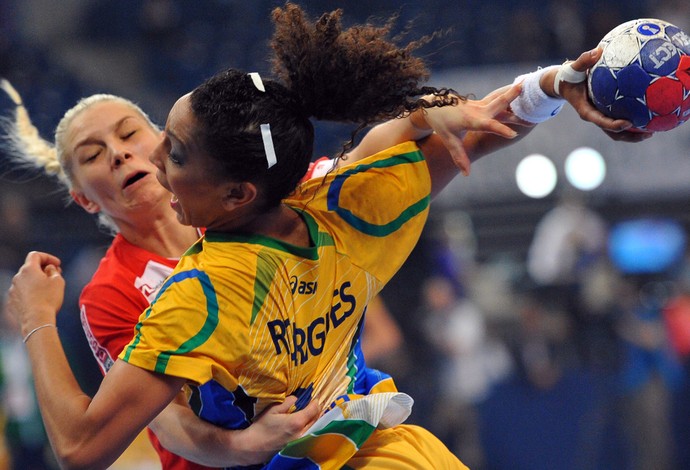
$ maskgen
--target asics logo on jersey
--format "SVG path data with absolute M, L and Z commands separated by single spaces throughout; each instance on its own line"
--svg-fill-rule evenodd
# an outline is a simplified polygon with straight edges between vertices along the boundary
M 293 295 L 297 293 L 300 294 L 310 295 L 316 293 L 317 287 L 317 282 L 315 281 L 313 282 L 301 281 L 295 276 L 291 276 L 290 281 L 291 291 Z
M 356 311 L 356 297 L 347 292 L 352 284 L 345 281 L 333 294 L 334 301 L 329 312 L 322 316 L 315 319 L 310 323 L 304 326 L 293 323 L 288 319 L 278 319 L 267 323 L 267 327 L 275 349 L 275 354 L 289 354 L 292 361 L 295 366 L 305 363 L 311 357 L 321 355 L 326 340 L 326 336 L 331 329 L 337 328 Z

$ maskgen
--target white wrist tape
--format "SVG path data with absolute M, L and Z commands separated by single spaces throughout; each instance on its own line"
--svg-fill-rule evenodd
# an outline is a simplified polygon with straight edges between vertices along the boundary
M 517 83 L 522 82 L 522 90 L 520 94 L 510 105 L 511 109 L 516 116 L 525 121 L 532 123 L 540 123 L 545 121 L 556 115 L 563 107 L 565 100 L 561 98 L 556 98 L 548 96 L 541 88 L 539 82 L 542 75 L 550 70 L 561 66 L 556 65 L 537 70 L 533 72 L 516 77 L 513 83 Z
M 586 73 L 577 71 L 573 69 L 572 65 L 572 61 L 565 61 L 559 68 L 554 80 L 554 90 L 557 95 L 561 97 L 560 88 L 560 84 L 562 81 L 570 83 L 579 83 L 583 82 L 586 78 Z

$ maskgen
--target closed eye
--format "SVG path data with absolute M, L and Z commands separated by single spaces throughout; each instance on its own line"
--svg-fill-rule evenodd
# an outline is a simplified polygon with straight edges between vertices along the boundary
M 99 151 L 87 157 L 84 161 L 86 163 L 90 162 L 95 160 L 98 155 L 100 154 L 100 149 Z
M 171 163 L 178 166 L 182 165 L 182 160 L 177 157 L 176 155 L 171 152 L 172 153 L 168 153 L 168 158 Z

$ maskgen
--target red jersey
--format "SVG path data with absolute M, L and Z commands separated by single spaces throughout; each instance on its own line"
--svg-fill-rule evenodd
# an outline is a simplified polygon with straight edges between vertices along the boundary
M 117 234 L 91 280 L 82 291 L 79 302 L 81 322 L 89 344 L 103 373 L 108 371 L 122 350 L 131 340 L 140 315 L 149 305 L 163 282 L 172 271 L 179 260 L 162 257 L 129 243 L 122 235 Z M 201 470 L 209 468 L 188 461 L 164 449 L 150 429 L 148 433 L 153 446 L 158 454 L 164 470 Z

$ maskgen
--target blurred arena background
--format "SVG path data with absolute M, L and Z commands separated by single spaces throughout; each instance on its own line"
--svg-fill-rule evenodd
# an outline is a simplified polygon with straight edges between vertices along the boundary
M 690 251 L 685 243 L 690 225 L 690 128 L 685 125 L 640 144 L 616 143 L 568 109 L 538 128 L 524 141 L 474 164 L 471 177 L 459 178 L 436 200 L 427 233 L 403 270 L 382 294 L 403 338 L 402 344 L 371 359 L 373 364 L 392 373 L 417 402 L 411 420 L 432 429 L 474 469 L 690 469 L 688 358 L 690 351 Z M 104 91 L 134 99 L 161 125 L 174 100 L 217 71 L 228 66 L 269 74 L 267 41 L 271 34 L 270 9 L 284 2 L 273 0 L 118 0 L 0 0 L 0 73 L 17 87 L 43 136 L 49 139 L 61 115 L 81 97 Z M 690 3 L 685 0 L 499 0 L 353 1 L 307 0 L 300 2 L 312 16 L 342 6 L 348 24 L 400 14 L 399 29 L 413 38 L 439 31 L 444 33 L 422 50 L 432 70 L 432 83 L 478 97 L 537 67 L 560 63 L 596 46 L 600 38 L 618 23 L 643 16 L 665 19 L 690 33 Z M 29 249 L 49 251 L 63 258 L 69 288 L 59 320 L 61 337 L 85 391 L 92 393 L 101 377 L 82 336 L 76 303 L 80 289 L 90 277 L 109 240 L 86 213 L 68 203 L 52 179 L 9 167 L 0 145 L 0 265 L 2 292 Z M 9 347 L 10 328 L 0 322 L 2 398 L 6 445 L 0 448 L 0 468 L 53 468 L 31 395 L 28 373 L 21 352 Z M 527 196 L 515 176 L 525 157 L 537 154 L 552 162 L 552 189 L 536 197 Z M 586 190 L 577 188 L 566 169 L 572 153 L 583 148 L 606 166 L 600 184 Z M 348 133 L 345 127 L 319 123 L 316 149 L 325 154 L 337 152 Z M 138 446 L 114 468 L 160 468 Z M 2 96 L 0 111 L 5 116 L 12 108 Z

